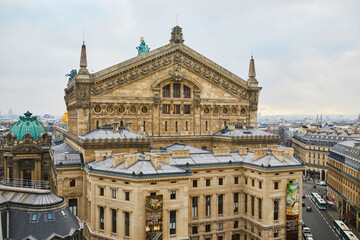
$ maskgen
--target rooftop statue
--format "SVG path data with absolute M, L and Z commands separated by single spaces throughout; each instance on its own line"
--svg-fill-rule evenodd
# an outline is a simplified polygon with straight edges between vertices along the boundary
M 146 45 L 143 37 L 141 37 L 140 44 L 137 48 L 136 46 L 136 48 L 138 52 L 138 56 L 143 54 L 149 52 L 150 48 Z
M 70 78 L 69 79 L 68 81 L 70 82 L 77 74 L 77 70 L 73 69 L 72 69 L 69 74 L 64 75 Z

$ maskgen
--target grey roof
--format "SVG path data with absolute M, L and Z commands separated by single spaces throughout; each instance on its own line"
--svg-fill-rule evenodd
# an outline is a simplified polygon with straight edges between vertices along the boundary
M 232 152 L 227 156 L 216 156 L 212 153 L 191 154 L 187 157 L 173 158 L 172 156 L 170 159 L 170 164 L 177 165 L 185 165 L 190 164 L 188 165 L 194 166 L 202 164 L 222 164 L 231 162 L 232 163 L 245 163 L 258 166 L 263 166 L 267 167 L 270 163 L 271 166 L 300 166 L 302 162 L 300 162 L 294 158 L 284 156 L 284 160 L 280 160 L 273 155 L 272 155 L 270 151 L 264 156 L 254 161 L 254 152 L 248 151 L 246 155 L 241 155 L 237 152 Z
M 81 156 L 81 152 L 77 151 L 64 141 L 63 141 L 58 144 L 54 144 L 50 147 L 53 153 L 54 159 L 54 165 L 58 165 L 61 164 L 65 165 L 72 164 L 81 164 L 82 162 Z
M 64 201 L 62 198 L 54 194 L 49 190 L 45 190 L 29 189 L 23 188 L 11 187 L 0 185 L 0 196 L 4 198 L 8 202 L 16 204 L 28 205 L 33 206 L 45 206 L 58 204 Z
M 113 158 L 111 157 L 97 162 L 95 161 L 86 164 L 93 169 L 98 170 L 105 171 L 113 173 L 130 174 L 134 173 L 138 175 L 139 174 L 147 175 L 156 174 L 179 173 L 185 173 L 185 170 L 169 164 L 163 163 L 165 162 L 160 162 L 160 166 L 161 167 L 157 168 L 152 164 L 151 160 L 145 160 L 143 156 L 141 156 L 140 159 L 127 168 L 124 161 L 117 165 L 113 167 Z
M 346 142 L 341 142 L 335 145 L 331 150 L 331 151 L 339 153 L 343 155 L 351 158 L 355 160 L 360 161 L 360 146 L 355 146 L 355 143 L 358 141 L 344 141 Z
M 85 134 L 80 137 L 83 139 L 128 139 L 143 138 L 147 138 L 146 136 L 139 134 L 136 133 L 128 129 L 121 127 L 120 127 L 118 131 L 113 130 L 112 127 L 106 126 L 104 126 Z
M 234 130 L 224 129 L 214 134 L 216 136 L 238 137 L 249 136 L 275 136 L 277 135 L 267 132 L 266 132 L 260 129 L 250 128 L 243 129 L 241 128 L 235 128 Z
M 9 231 L 10 239 L 53 239 L 56 237 L 63 239 L 73 235 L 75 231 L 79 231 L 82 229 L 82 225 L 80 221 L 71 213 L 67 207 L 63 207 L 60 209 L 52 210 L 48 212 L 29 212 L 17 210 L 9 210 L 9 224 L 10 228 Z M 31 221 L 32 214 L 37 214 L 37 221 Z M 48 213 L 52 214 L 54 220 L 48 220 L 47 215 Z M 65 212 L 65 216 L 61 215 L 61 211 Z
M 292 137 L 306 144 L 315 145 L 328 146 L 332 147 L 333 146 L 339 142 L 346 141 L 352 139 L 359 138 L 360 136 L 359 134 L 355 134 L 347 135 L 342 134 L 338 135 L 334 133 L 329 134 L 324 132 L 318 133 L 311 133 L 307 132 L 305 133 L 295 132 L 295 135 Z
M 198 148 L 188 145 L 180 143 L 175 143 L 165 148 L 161 148 L 161 151 L 164 152 L 171 153 L 172 150 L 185 150 L 189 149 L 189 152 L 192 153 L 209 153 L 209 151 L 203 150 L 199 148 Z

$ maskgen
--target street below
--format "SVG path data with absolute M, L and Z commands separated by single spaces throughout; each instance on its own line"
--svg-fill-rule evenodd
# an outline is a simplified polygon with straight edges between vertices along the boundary
M 323 196 L 326 194 L 326 186 L 317 186 L 313 189 L 314 183 L 303 182 L 303 192 L 307 198 L 301 200 L 306 203 L 302 208 L 303 220 L 306 226 L 310 228 L 312 233 L 315 240 L 319 239 L 330 240 L 338 240 L 339 238 L 335 232 L 333 228 L 333 220 L 332 216 L 328 212 L 328 210 L 319 210 L 311 199 L 311 193 L 316 192 Z M 312 210 L 311 212 L 307 212 L 306 209 L 307 206 L 311 206 Z

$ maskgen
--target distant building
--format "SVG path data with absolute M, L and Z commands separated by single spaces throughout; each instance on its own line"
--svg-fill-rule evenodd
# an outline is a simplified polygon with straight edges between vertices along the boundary
M 51 136 L 47 134 L 44 127 L 36 118 L 31 116 L 32 114 L 28 111 L 15 123 L 11 127 L 9 132 L 4 134 L 2 145 L 0 145 L 0 155 L 4 177 L 9 179 L 14 178 L 23 180 L 24 184 L 31 181 L 51 181 L 52 169 L 51 159 L 49 153 L 51 142 Z
M 326 180 L 327 162 L 328 156 L 331 148 L 336 144 L 340 142 L 348 140 L 354 138 L 360 137 L 360 135 L 355 134 L 351 135 L 344 134 L 338 135 L 334 133 L 330 134 L 324 132 L 320 133 L 302 132 L 296 132 L 292 139 L 292 146 L 295 150 L 295 155 L 299 158 L 305 163 L 306 167 L 306 172 L 304 172 L 304 176 L 315 178 L 319 180 Z
M 352 140 L 340 142 L 330 149 L 330 154 L 328 157 L 327 191 L 328 197 L 335 202 L 340 209 L 340 213 L 342 218 L 346 219 L 346 222 L 355 228 L 360 232 L 360 139 L 356 140 Z

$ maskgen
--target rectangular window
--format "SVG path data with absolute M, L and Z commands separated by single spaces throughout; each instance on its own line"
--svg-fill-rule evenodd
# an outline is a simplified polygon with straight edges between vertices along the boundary
M 234 193 L 234 213 L 238 213 L 239 203 L 239 193 Z
M 117 221 L 117 213 L 115 209 L 112 209 L 112 232 L 115 233 L 116 233 L 117 229 L 116 231 Z
M 274 201 L 274 220 L 278 220 L 278 216 L 279 206 L 279 200 L 277 199 L 275 200 Z
M 275 229 L 274 232 L 274 238 L 277 238 L 278 236 L 278 229 Z
M 186 98 L 190 98 L 190 88 L 186 86 L 183 86 L 183 97 Z
M 171 200 L 176 199 L 176 191 L 171 191 L 170 194 L 170 198 Z
M 245 185 L 249 184 L 248 183 L 248 179 L 249 178 L 245 177 Z
M 262 219 L 262 199 L 258 198 L 258 215 L 259 219 Z
M 125 216 L 125 236 L 129 237 L 130 235 L 130 213 L 128 212 L 124 212 Z
M 180 84 L 173 84 L 173 97 L 176 98 L 180 98 Z
M 235 177 L 234 180 L 234 184 L 238 184 L 239 180 L 238 182 L 239 178 L 237 177 Z
M 184 122 L 186 123 L 186 127 L 185 130 L 188 131 L 188 121 Z
M 176 234 L 176 211 L 170 211 L 170 234 Z
M 145 133 L 146 129 L 146 121 L 143 121 L 143 130 Z
M 126 201 L 130 201 L 130 192 L 125 192 L 125 199 Z
M 163 97 L 170 97 L 170 85 L 166 85 L 168 86 L 164 86 L 163 89 Z
M 169 114 L 170 112 L 170 105 L 168 104 L 163 104 L 162 113 L 165 114 Z
M 178 132 L 178 123 L 179 122 L 175 121 L 175 131 Z
M 254 216 L 254 200 L 255 202 L 254 196 L 251 196 L 251 215 Z
M 104 196 L 104 188 L 100 187 L 99 191 L 99 195 L 102 196 Z
M 253 188 L 255 184 L 255 180 L 253 179 L 252 179 L 252 184 Z
M 211 214 L 211 196 L 206 196 L 205 199 L 206 203 L 205 201 L 205 216 L 210 216 Z
M 223 230 L 223 223 L 218 223 L 218 230 L 221 231 Z
M 180 105 L 173 105 L 174 109 L 173 110 L 173 114 L 180 114 Z
M 262 181 L 259 181 L 259 189 L 262 189 Z
M 193 226 L 192 229 L 192 234 L 197 234 L 198 232 L 198 226 Z
M 184 105 L 184 114 L 190 114 L 190 105 Z
M 205 121 L 205 131 L 208 131 L 208 121 Z
M 75 187 L 75 179 L 70 179 L 70 187 Z
M 77 216 L 77 199 L 69 199 L 69 208 L 70 212 L 76 216 Z
M 279 189 L 279 182 L 274 182 L 274 189 Z
M 218 195 L 218 214 L 221 215 L 223 214 L 223 194 L 219 194 L 221 195 Z
M 198 216 L 198 197 L 192 197 L 192 217 L 194 218 Z
M 223 185 L 223 178 L 219 178 L 219 185 Z
M 239 225 L 238 222 L 239 221 L 234 221 L 234 228 L 237 229 Z
M 209 224 L 207 225 L 205 225 L 205 232 L 210 232 L 211 230 L 211 225 Z
M 167 121 L 165 121 L 165 127 L 164 125 L 165 129 L 165 133 L 167 130 Z
M 99 215 L 100 223 L 99 228 L 102 230 L 104 230 L 104 209 L 103 207 L 99 207 Z
M 211 182 L 211 179 L 206 179 L 206 186 L 210 186 Z
M 197 181 L 198 180 L 193 180 L 193 188 L 196 188 L 198 186 Z
M 246 214 L 247 212 L 247 208 L 248 196 L 246 193 L 244 196 L 244 210 Z
M 112 190 L 112 198 L 116 199 L 116 190 Z

